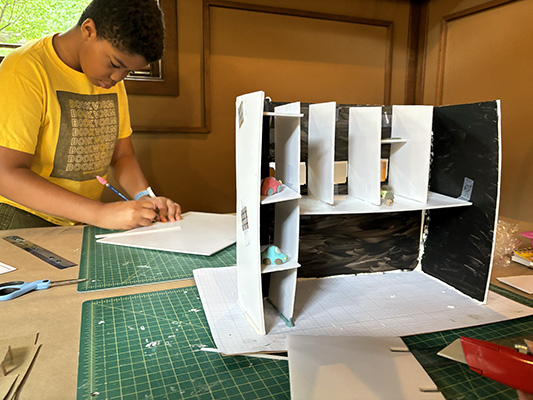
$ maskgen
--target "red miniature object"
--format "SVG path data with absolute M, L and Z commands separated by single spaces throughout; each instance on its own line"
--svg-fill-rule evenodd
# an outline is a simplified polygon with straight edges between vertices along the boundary
M 466 361 L 470 369 L 481 375 L 527 393 L 533 393 L 533 356 L 528 354 L 521 353 L 511 348 L 473 338 L 461 337 L 461 343 Z
M 281 192 L 282 188 L 282 182 L 272 177 L 267 177 L 262 180 L 261 189 L 261 195 L 266 196 L 268 196 Z

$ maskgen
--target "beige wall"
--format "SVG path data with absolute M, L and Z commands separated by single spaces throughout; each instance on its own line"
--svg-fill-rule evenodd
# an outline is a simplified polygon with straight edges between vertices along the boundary
M 512 1 L 498 6 L 495 1 L 464 1 L 430 0 L 429 7 L 426 65 L 424 84 L 424 104 L 455 104 L 500 99 L 502 115 L 502 158 L 500 216 L 533 223 L 533 134 L 530 121 L 529 109 L 532 105 L 533 81 L 531 74 L 533 63 L 533 26 L 531 18 L 533 14 L 533 1 Z M 444 58 L 438 54 L 444 50 Z
M 247 4 L 294 9 L 289 14 L 311 12 L 308 16 L 279 15 L 275 13 L 224 8 L 213 3 L 206 28 L 211 44 L 207 64 L 202 64 L 202 2 L 195 0 L 178 0 L 178 27 L 180 95 L 176 97 L 129 96 L 133 126 L 177 127 L 178 133 L 135 133 L 134 139 L 135 148 L 143 168 L 155 191 L 169 196 L 180 202 L 185 210 L 221 212 L 235 212 L 234 102 L 236 96 L 250 91 L 263 90 L 275 101 L 301 101 L 305 102 L 334 101 L 341 103 L 364 103 L 381 104 L 386 101 L 400 104 L 404 101 L 407 60 L 409 5 L 407 1 L 372 1 L 340 0 L 329 2 L 315 0 L 271 1 L 248 1 Z M 185 133 L 202 127 L 204 114 L 203 97 L 206 92 L 208 96 L 212 124 L 210 133 Z M 207 80 L 203 81 L 203 66 L 208 65 Z M 355 21 L 352 17 L 380 21 Z M 348 21 L 338 21 L 336 16 L 344 16 Z M 389 28 L 378 23 L 390 24 Z
M 240 10 L 222 7 L 223 2 L 212 2 L 204 27 L 202 2 L 198 0 L 177 0 L 178 22 L 180 96 L 176 97 L 131 96 L 130 105 L 134 126 L 154 126 L 154 131 L 169 129 L 172 133 L 139 132 L 134 135 L 135 148 L 148 178 L 156 191 L 174 198 L 187 210 L 230 212 L 235 210 L 234 123 L 234 100 L 237 95 L 261 89 L 275 101 L 299 100 L 304 102 L 335 101 L 340 103 L 403 104 L 410 101 L 408 93 L 416 82 L 408 76 L 409 56 L 409 30 L 410 6 L 408 1 L 362 0 L 338 0 L 331 2 L 316 0 L 269 1 L 265 0 L 248 0 L 244 4 L 278 7 L 289 14 L 309 12 L 307 16 L 278 15 L 263 11 Z M 517 1 L 485 11 L 476 8 L 492 1 L 468 0 L 430 0 L 427 9 L 427 33 L 420 36 L 425 44 L 418 83 L 416 100 L 424 104 L 449 104 L 502 99 L 502 144 L 503 152 L 502 189 L 500 212 L 502 216 L 533 222 L 533 215 L 530 211 L 533 195 L 533 165 L 527 156 L 533 153 L 533 135 L 529 132 L 527 106 L 533 82 L 527 75 L 533 57 L 532 46 L 533 28 L 529 16 L 533 15 L 533 0 Z M 203 51 L 204 28 L 211 50 L 203 62 Z M 439 56 L 441 36 L 446 38 L 446 56 L 443 61 Z M 206 115 L 211 122 L 210 133 L 189 133 L 204 128 Z M 441 19 L 449 16 L 447 35 L 441 35 Z M 460 17 L 463 10 L 472 11 L 471 15 Z M 389 23 L 389 27 L 377 24 L 374 20 Z M 348 21 L 339 21 L 337 16 L 344 16 Z

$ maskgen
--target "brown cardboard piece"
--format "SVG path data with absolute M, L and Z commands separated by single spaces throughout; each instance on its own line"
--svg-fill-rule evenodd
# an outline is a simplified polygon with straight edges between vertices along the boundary
M 34 335 L 24 336 L 0 340 L 0 354 L 3 357 L 1 362 L 2 366 L 2 372 L 0 376 L 0 400 L 14 399 L 25 377 L 35 358 L 37 353 L 41 346 L 38 342 L 39 333 Z

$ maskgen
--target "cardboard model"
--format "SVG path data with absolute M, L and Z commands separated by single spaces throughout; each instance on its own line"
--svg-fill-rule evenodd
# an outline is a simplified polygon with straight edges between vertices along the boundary
M 241 217 L 237 222 L 237 272 L 238 302 L 248 320 L 258 333 L 265 334 L 264 297 L 268 299 L 288 325 L 292 325 L 297 276 L 325 276 L 355 272 L 350 266 L 367 261 L 371 265 L 394 264 L 390 269 L 413 269 L 420 264 L 422 271 L 451 285 L 471 297 L 484 302 L 487 298 L 499 191 L 499 147 L 500 129 L 498 101 L 446 107 L 418 106 L 361 106 L 337 105 L 333 102 L 309 105 L 306 119 L 300 103 L 277 105 L 272 112 L 265 110 L 265 94 L 261 91 L 236 97 L 237 210 Z M 347 194 L 334 194 L 340 191 L 333 178 L 339 135 L 344 135 L 345 153 L 348 167 Z M 285 184 L 284 190 L 268 199 L 269 206 L 260 198 L 260 185 L 265 169 L 273 161 L 276 178 Z M 268 268 L 261 264 L 260 253 L 265 246 L 275 244 L 290 257 L 288 263 Z M 385 146 L 388 157 L 388 183 L 394 190 L 394 202 L 389 206 L 381 204 L 381 161 Z M 265 159 L 265 135 L 273 125 L 273 160 Z M 300 160 L 307 164 L 306 195 L 300 196 Z M 385 108 L 393 117 L 387 134 L 382 122 Z M 339 132 L 338 123 L 343 114 L 347 132 Z M 269 224 L 266 235 L 261 233 L 264 224 Z M 305 129 L 308 136 L 301 142 L 300 136 Z M 309 124 L 301 131 L 302 120 Z M 383 253 L 376 252 L 376 242 Z M 337 260 L 329 264 L 328 256 Z M 262 210 L 272 206 L 270 213 Z

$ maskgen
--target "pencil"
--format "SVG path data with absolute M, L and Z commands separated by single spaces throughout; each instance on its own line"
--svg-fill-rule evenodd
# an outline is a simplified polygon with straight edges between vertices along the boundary
M 118 190 L 108 183 L 106 179 L 100 176 L 96 176 L 97 179 L 101 184 L 110 189 L 123 199 L 123 200 L 128 201 L 129 201 L 129 199 L 121 193 Z

